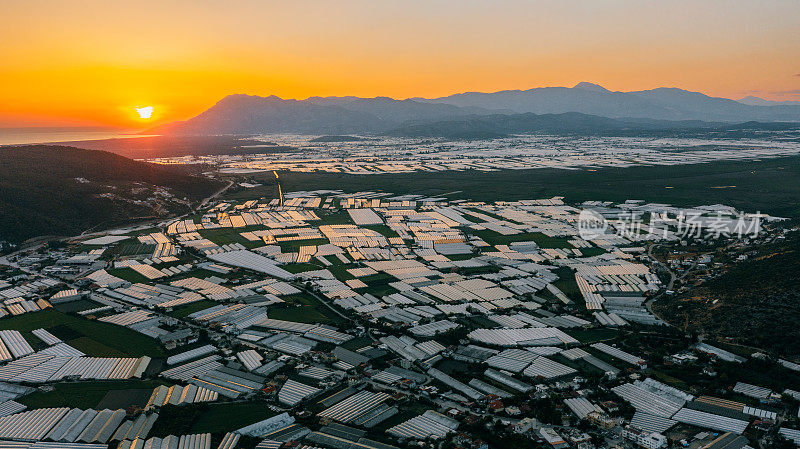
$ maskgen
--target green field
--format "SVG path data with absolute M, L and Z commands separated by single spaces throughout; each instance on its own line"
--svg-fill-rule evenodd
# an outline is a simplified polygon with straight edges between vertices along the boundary
M 479 215 L 484 215 L 492 218 L 498 220 L 508 220 L 501 216 L 489 211 L 479 209 L 474 207 L 472 208 L 467 208 L 467 210 L 474 213 L 467 212 L 466 214 L 470 220 L 474 222 L 479 223 L 485 221 L 477 216 Z
M 200 235 L 205 238 L 220 246 L 234 243 L 238 243 L 248 248 L 256 248 L 264 245 L 263 240 L 250 241 L 240 235 L 243 232 L 251 232 L 255 230 L 263 230 L 264 226 L 246 226 L 248 227 L 234 228 L 227 228 L 207 229 L 199 230 Z
M 361 294 L 369 293 L 379 298 L 385 296 L 398 292 L 395 288 L 388 284 L 397 281 L 397 279 L 386 273 L 380 272 L 371 275 L 358 278 L 368 286 L 360 288 L 354 290 Z
M 160 381 L 150 380 L 135 380 L 107 381 L 63 382 L 54 385 L 53 391 L 38 391 L 17 400 L 31 409 L 53 407 L 75 407 L 84 409 L 95 408 L 110 391 L 138 389 L 153 389 L 165 383 Z
M 305 323 L 314 324 L 338 324 L 342 323 L 342 318 L 329 309 L 318 300 L 306 294 L 302 293 L 283 297 L 287 304 L 283 307 L 279 306 L 270 307 L 268 313 L 269 317 L 275 319 Z
M 103 254 L 104 258 L 110 258 L 124 256 L 145 255 L 151 255 L 155 249 L 156 245 L 143 244 L 136 240 L 129 239 L 121 242 L 111 247 Z
M 337 173 L 280 173 L 283 191 L 322 189 L 334 187 L 348 192 L 377 190 L 399 194 L 412 193 L 435 196 L 446 194 L 450 199 L 470 199 L 489 202 L 500 200 L 534 199 L 562 196 L 569 202 L 593 200 L 623 201 L 629 199 L 639 199 L 682 206 L 721 203 L 752 211 L 760 211 L 779 216 L 800 217 L 800 156 L 756 161 L 717 161 L 712 163 L 669 166 L 642 166 L 622 168 L 600 168 L 589 170 L 538 169 L 489 172 L 466 171 L 460 172 L 424 172 L 362 176 Z M 269 184 L 246 192 L 252 196 L 264 195 L 273 198 L 272 173 L 252 175 Z
M 319 270 L 325 268 L 320 263 L 318 266 L 315 262 L 313 263 L 288 264 L 281 267 L 291 273 L 300 273 L 310 271 L 314 271 Z
M 375 285 L 386 284 L 397 281 L 397 279 L 390 275 L 384 272 L 380 272 L 366 276 L 358 278 L 363 282 L 369 285 Z
M 233 429 L 237 429 L 259 421 L 266 419 L 276 414 L 267 408 L 266 404 L 254 402 L 244 403 L 226 403 L 212 404 L 202 413 L 198 417 L 190 429 L 190 433 L 202 433 L 207 432 L 212 433 L 223 432 Z
M 581 253 L 584 257 L 589 257 L 596 256 L 607 253 L 608 252 L 604 249 L 599 247 L 592 247 L 588 248 L 579 248 L 579 249 Z
M 609 340 L 617 337 L 619 333 L 616 329 L 610 328 L 595 328 L 591 329 L 567 329 L 563 331 L 580 342 L 586 344 Z
M 238 429 L 276 415 L 263 402 L 228 402 L 226 403 L 202 404 L 190 404 L 178 406 L 168 406 L 160 408 L 159 417 L 150 434 L 151 436 L 164 437 L 168 435 L 199 433 L 209 433 L 216 434 Z
M 313 223 L 318 226 L 325 225 L 331 225 L 354 224 L 349 214 L 345 210 L 341 210 L 336 212 L 330 213 L 321 213 L 323 212 L 317 213 L 321 220 Z
M 349 280 L 356 278 L 346 270 L 358 268 L 358 265 L 354 264 L 343 264 L 339 263 L 331 266 L 326 267 L 337 279 L 343 282 Z M 338 257 L 336 260 L 338 261 Z
M 329 243 L 328 239 L 322 238 L 316 238 L 318 239 L 295 240 L 279 242 L 279 247 L 280 245 L 282 253 L 297 252 L 301 246 L 314 246 L 323 245 Z
M 659 381 L 671 386 L 684 390 L 684 391 L 689 390 L 690 386 L 682 380 L 655 369 L 648 369 L 648 375 Z
M 379 298 L 383 296 L 387 296 L 399 292 L 394 288 L 386 284 L 373 284 L 363 288 L 353 289 L 360 294 L 364 294 L 368 293 Z
M 477 256 L 477 254 L 473 253 L 469 253 L 467 254 L 460 254 L 446 255 L 447 258 L 452 261 L 459 261 L 468 260 L 473 258 Z
M 448 358 L 444 358 L 436 363 L 435 367 L 445 373 L 457 379 L 468 383 L 470 379 L 483 372 L 483 368 L 469 363 Z
M 485 316 L 475 314 L 477 315 L 466 317 L 462 322 L 469 325 L 474 328 L 497 328 L 501 326 L 494 321 L 491 320 Z
M 368 337 L 356 337 L 340 345 L 345 349 L 354 351 L 370 345 L 374 342 Z
M 399 235 L 387 225 L 368 225 L 363 227 L 377 232 L 382 235 L 388 238 L 399 237 Z
M 44 328 L 71 345 L 90 356 L 103 357 L 139 357 L 145 355 L 154 358 L 163 357 L 164 351 L 155 340 L 125 327 L 65 314 L 54 309 L 43 310 L 7 318 L 0 319 L 0 324 L 4 328 L 17 330 L 23 333 L 26 339 L 32 342 L 38 340 L 29 332 L 38 328 Z
M 530 233 L 524 233 L 509 235 L 505 235 L 489 230 L 480 230 L 478 231 L 471 231 L 471 233 L 481 238 L 487 243 L 491 245 L 508 245 L 515 242 L 528 242 L 532 241 L 542 248 L 573 248 L 573 246 L 567 242 L 568 238 L 550 237 L 538 232 Z
M 82 311 L 96 308 L 102 306 L 101 304 L 91 300 L 85 299 L 81 299 L 81 300 L 66 302 L 53 305 L 55 309 L 61 312 L 66 313 L 74 313 Z
M 576 282 L 574 273 L 571 268 L 561 267 L 554 271 L 554 274 L 558 275 L 559 279 L 552 283 L 553 285 L 563 292 L 566 296 L 578 304 L 585 306 L 585 302 Z
M 150 281 L 148 278 L 142 275 L 136 271 L 129 267 L 125 267 L 121 268 L 117 268 L 109 269 L 107 271 L 110 275 L 115 276 L 122 279 L 132 283 L 146 283 Z

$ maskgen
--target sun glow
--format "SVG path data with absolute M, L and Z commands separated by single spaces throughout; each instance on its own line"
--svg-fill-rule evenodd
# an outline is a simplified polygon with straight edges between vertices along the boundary
M 144 107 L 137 107 L 135 108 L 140 118 L 144 119 L 148 119 L 151 118 L 154 109 L 153 106 L 146 106 Z

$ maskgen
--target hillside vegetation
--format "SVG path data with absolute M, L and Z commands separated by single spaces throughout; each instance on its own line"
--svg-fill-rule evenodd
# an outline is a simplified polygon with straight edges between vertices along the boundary
M 212 193 L 220 187 L 221 183 L 206 178 L 189 175 L 180 168 L 161 166 L 139 162 L 106 152 L 51 145 L 0 147 L 0 240 L 19 241 L 42 235 L 74 235 L 94 226 L 119 224 L 134 218 L 161 217 L 188 210 L 190 204 Z
M 766 349 L 779 354 L 800 355 L 800 327 L 796 324 L 800 314 L 800 237 L 795 235 L 784 241 L 766 246 L 760 250 L 758 255 L 736 265 L 720 277 L 706 282 L 686 296 L 662 299 L 654 305 L 654 310 L 674 325 L 714 337 L 729 338 L 735 342 Z

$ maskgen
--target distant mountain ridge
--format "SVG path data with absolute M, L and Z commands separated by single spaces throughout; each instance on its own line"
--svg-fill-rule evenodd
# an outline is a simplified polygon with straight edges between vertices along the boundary
M 210 108 L 197 116 L 184 122 L 175 122 L 147 131 L 147 133 L 185 134 L 196 135 L 221 134 L 247 134 L 277 132 L 302 132 L 335 134 L 351 132 L 369 132 L 381 126 L 381 120 L 374 115 L 336 106 L 320 105 L 307 101 L 285 100 L 276 96 L 262 97 L 238 94 L 227 96 Z
M 767 100 L 759 97 L 753 96 L 747 96 L 736 101 L 747 105 L 758 106 L 800 106 L 800 101 L 793 100 L 785 101 L 779 101 Z
M 595 84 L 583 82 L 571 88 L 563 87 L 547 87 L 524 90 L 510 90 L 491 93 L 465 93 L 432 99 L 416 99 L 431 103 L 443 103 L 464 107 L 475 107 L 489 109 L 509 109 L 519 113 L 553 114 L 576 112 L 614 118 L 626 117 L 671 120 L 696 120 L 730 122 L 753 121 L 800 121 L 800 105 L 753 106 L 729 99 L 714 97 L 681 89 L 663 87 L 650 90 L 626 92 L 611 92 Z
M 659 88 L 650 90 L 629 92 L 612 92 L 596 84 L 582 82 L 573 87 L 547 87 L 524 90 L 509 90 L 490 93 L 471 92 L 430 99 L 418 98 L 399 100 L 386 97 L 365 98 L 353 97 L 313 97 L 303 100 L 283 99 L 276 96 L 229 95 L 199 115 L 186 121 L 167 124 L 145 131 L 152 134 L 189 135 L 244 135 L 266 133 L 282 133 L 335 134 L 366 133 L 384 134 L 406 125 L 449 121 L 478 116 L 526 114 L 554 114 L 577 113 L 616 119 L 645 119 L 654 120 L 724 122 L 735 123 L 752 121 L 767 122 L 800 122 L 800 104 L 754 105 L 675 88 Z
M 500 114 L 477 116 L 471 116 L 442 121 L 411 123 L 386 132 L 390 135 L 405 137 L 441 137 L 453 139 L 482 139 L 503 137 L 512 134 L 546 133 L 551 134 L 618 134 L 628 131 L 645 132 L 658 130 L 699 129 L 711 128 L 720 125 L 716 123 L 692 121 L 673 121 L 642 119 L 617 119 L 574 112 L 568 112 L 557 114 L 536 114 L 532 113 L 516 114 Z

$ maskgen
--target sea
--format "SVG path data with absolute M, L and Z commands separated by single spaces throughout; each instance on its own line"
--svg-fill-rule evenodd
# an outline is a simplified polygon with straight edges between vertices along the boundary
M 21 145 L 94 140 L 99 140 L 115 138 L 131 138 L 146 137 L 135 130 L 113 128 L 86 128 L 64 127 L 28 127 L 24 128 L 0 128 L 0 145 Z

